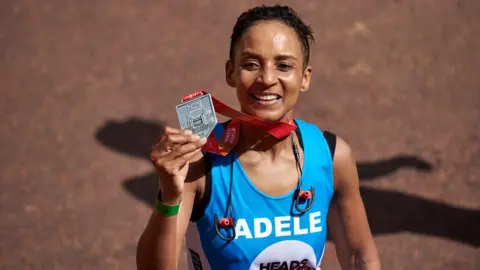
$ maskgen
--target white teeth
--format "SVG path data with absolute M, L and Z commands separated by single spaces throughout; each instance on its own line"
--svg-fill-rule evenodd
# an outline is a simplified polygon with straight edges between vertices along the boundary
M 274 100 L 277 99 L 277 95 L 255 95 L 256 98 L 261 100 L 268 101 Z

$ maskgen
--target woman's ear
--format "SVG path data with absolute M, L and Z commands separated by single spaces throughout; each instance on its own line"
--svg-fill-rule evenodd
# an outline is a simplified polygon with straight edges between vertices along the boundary
M 227 60 L 225 66 L 225 76 L 227 84 L 232 87 L 235 87 L 234 72 L 234 66 L 232 61 L 231 60 Z
M 312 74 L 312 70 L 311 66 L 307 66 L 304 71 L 301 85 L 300 90 L 301 92 L 305 92 L 309 89 L 311 76 Z

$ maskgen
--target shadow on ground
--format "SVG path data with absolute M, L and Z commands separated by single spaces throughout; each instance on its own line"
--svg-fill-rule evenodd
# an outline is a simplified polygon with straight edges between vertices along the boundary
M 456 207 L 447 204 L 392 190 L 382 190 L 370 187 L 361 186 L 360 190 L 366 209 L 371 228 L 374 235 L 383 234 L 389 234 L 407 231 L 414 233 L 445 238 L 471 245 L 475 247 L 480 247 L 480 237 L 474 224 L 480 224 L 480 211 Z M 159 122 L 135 118 L 131 118 L 120 122 L 108 121 L 96 131 L 95 138 L 106 147 L 123 154 L 136 157 L 148 159 L 149 153 L 153 144 L 160 135 L 164 125 Z M 407 155 L 400 155 L 372 162 L 356 161 L 361 182 L 371 181 L 376 179 L 406 168 L 427 172 L 433 169 L 432 165 L 427 161 L 415 156 Z M 156 193 L 158 187 L 156 173 L 153 171 L 144 175 L 131 178 L 123 181 L 123 188 L 137 199 L 151 206 L 154 202 Z

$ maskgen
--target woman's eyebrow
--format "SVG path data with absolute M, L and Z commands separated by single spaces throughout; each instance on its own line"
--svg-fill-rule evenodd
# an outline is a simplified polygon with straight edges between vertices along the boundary
M 283 53 L 285 54 L 280 54 L 276 56 L 275 57 L 276 60 L 298 60 L 296 59 L 298 58 L 291 54 L 289 54 Z M 263 58 L 262 56 L 256 53 L 248 51 L 243 51 L 240 56 L 245 58 L 246 57 L 259 58 Z

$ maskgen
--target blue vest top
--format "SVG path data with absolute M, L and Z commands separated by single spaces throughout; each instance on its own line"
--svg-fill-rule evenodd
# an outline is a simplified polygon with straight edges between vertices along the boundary
M 257 189 L 249 179 L 241 165 L 236 154 L 232 150 L 226 157 L 208 153 L 211 163 L 211 184 L 209 192 L 210 198 L 200 219 L 190 223 L 186 236 L 189 269 L 193 270 L 204 269 L 224 270 L 231 269 L 257 269 L 261 270 L 292 269 L 306 260 L 313 266 L 319 267 L 324 251 L 327 232 L 327 216 L 330 203 L 334 191 L 333 180 L 332 158 L 328 144 L 320 130 L 315 125 L 295 119 L 303 145 L 304 156 L 302 178 L 302 190 L 309 190 L 313 185 L 315 189 L 313 206 L 309 211 L 300 216 L 291 215 L 293 196 L 296 188 L 287 194 L 280 196 L 270 196 Z M 221 218 L 229 216 L 227 209 L 227 205 L 230 188 L 230 180 L 231 166 L 233 166 L 232 201 L 235 224 L 236 238 L 228 243 L 217 236 L 214 221 L 215 213 Z M 218 124 L 214 131 L 216 136 L 219 140 L 224 130 L 223 124 Z M 300 207 L 305 209 L 305 203 L 301 203 Z M 228 231 L 222 231 L 223 235 L 228 235 Z

